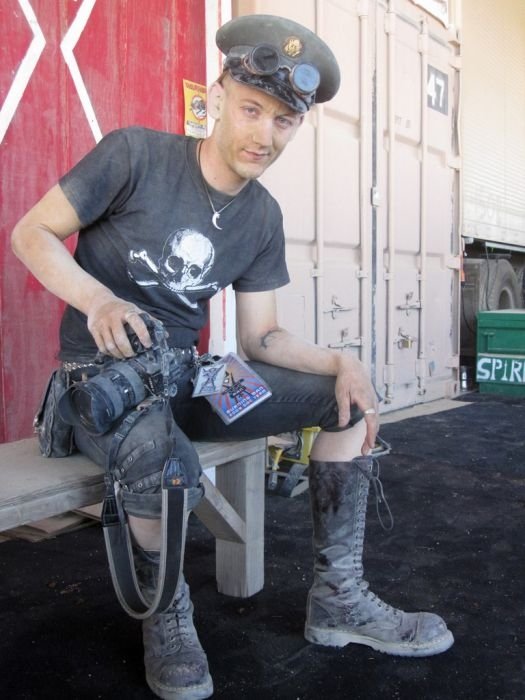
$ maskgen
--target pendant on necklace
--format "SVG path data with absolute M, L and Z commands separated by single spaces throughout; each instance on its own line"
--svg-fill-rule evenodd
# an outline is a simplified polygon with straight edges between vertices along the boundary
M 202 184 L 208 200 L 210 206 L 213 212 L 212 219 L 212 223 L 214 227 L 218 230 L 224 230 L 219 226 L 218 221 L 222 212 L 230 206 L 236 199 L 237 195 L 234 195 L 231 200 L 224 205 L 220 210 L 216 210 L 214 205 L 207 185 L 203 174 L 200 159 L 200 155 L 202 144 L 202 140 L 197 147 L 197 161 L 201 178 Z
M 214 227 L 218 230 L 222 230 L 222 228 L 217 224 L 218 220 L 220 217 L 220 212 L 216 211 L 214 211 L 214 213 L 212 217 L 212 223 Z

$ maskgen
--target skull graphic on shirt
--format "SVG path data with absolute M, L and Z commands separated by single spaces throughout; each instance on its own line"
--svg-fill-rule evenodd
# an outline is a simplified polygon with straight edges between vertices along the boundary
M 141 286 L 162 286 L 176 294 L 183 303 L 193 308 L 198 305 L 188 299 L 187 294 L 192 292 L 207 291 L 217 291 L 219 285 L 215 282 L 205 283 L 205 278 L 212 269 L 215 256 L 215 251 L 210 240 L 197 231 L 190 229 L 179 229 L 168 236 L 164 245 L 161 257 L 155 263 L 146 249 L 131 250 L 129 256 L 130 267 L 129 272 L 131 278 Z

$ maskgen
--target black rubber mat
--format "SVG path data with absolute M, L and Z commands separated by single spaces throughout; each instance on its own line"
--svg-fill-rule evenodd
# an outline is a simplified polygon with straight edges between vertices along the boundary
M 218 698 L 305 700 L 330 699 L 516 700 L 525 698 L 525 400 L 472 393 L 461 397 L 469 406 L 384 425 L 380 435 L 392 445 L 391 454 L 380 458 L 381 476 L 396 525 L 390 533 L 382 530 L 370 503 L 365 551 L 365 572 L 373 590 L 386 601 L 406 610 L 422 609 L 441 613 L 456 637 L 455 645 L 443 655 L 424 659 L 392 658 L 355 644 L 339 650 L 309 645 L 302 636 L 306 596 L 312 576 L 308 491 L 292 499 L 268 494 L 266 512 L 266 584 L 263 591 L 250 599 L 234 599 L 217 594 L 214 579 L 214 540 L 195 518 L 191 518 L 186 570 L 196 610 L 196 625 L 208 656 Z M 97 526 L 36 544 L 16 541 L 0 544 L 0 696 L 11 700 L 41 698 L 84 700 L 124 698 L 130 700 L 153 697 L 143 681 L 140 623 L 127 617 L 116 602 L 108 577 L 101 531 Z

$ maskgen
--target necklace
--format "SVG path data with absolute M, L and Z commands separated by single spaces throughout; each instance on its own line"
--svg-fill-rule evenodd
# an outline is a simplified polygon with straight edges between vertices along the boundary
M 199 168 L 200 177 L 211 208 L 213 212 L 212 219 L 212 223 L 214 227 L 218 230 L 222 230 L 218 223 L 221 213 L 233 203 L 237 196 L 236 195 L 228 202 L 221 208 L 217 210 L 214 205 L 206 182 L 202 172 L 200 157 L 202 144 L 204 142 L 200 141 L 198 145 L 197 152 L 197 160 Z

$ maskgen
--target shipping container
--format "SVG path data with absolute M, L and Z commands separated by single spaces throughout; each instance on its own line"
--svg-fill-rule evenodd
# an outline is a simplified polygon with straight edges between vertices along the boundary
M 263 1 L 234 3 L 234 11 L 286 14 L 315 30 L 332 48 L 342 67 L 342 86 L 335 99 L 311 112 L 285 155 L 262 179 L 283 205 L 291 285 L 279 292 L 282 325 L 305 337 L 343 352 L 354 352 L 369 368 L 386 410 L 456 394 L 458 386 L 460 265 L 458 136 L 460 49 L 458 34 L 447 17 L 426 11 L 422 5 L 436 8 L 444 3 L 349 1 Z
M 358 355 L 367 365 L 384 400 L 383 411 L 456 394 L 461 390 L 460 371 L 474 375 L 477 312 L 481 310 L 523 308 L 525 256 L 525 3 L 520 0 L 353 0 L 333 0 L 239 0 L 233 3 L 234 13 L 264 12 L 288 15 L 315 30 L 331 45 L 341 64 L 343 77 L 340 93 L 329 104 L 315 108 L 284 158 L 262 178 L 284 207 L 292 285 L 279 293 L 282 324 L 307 338 Z

